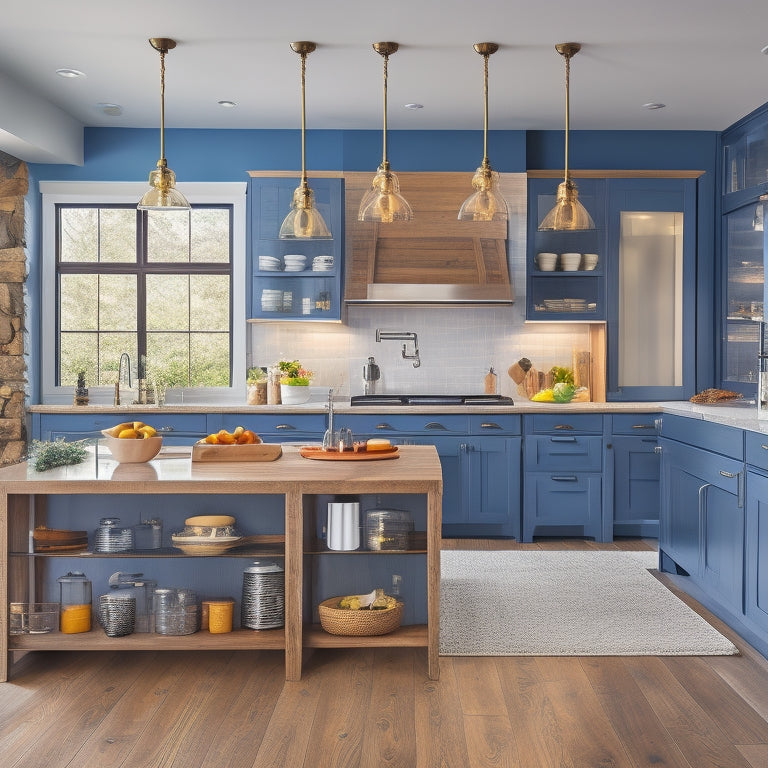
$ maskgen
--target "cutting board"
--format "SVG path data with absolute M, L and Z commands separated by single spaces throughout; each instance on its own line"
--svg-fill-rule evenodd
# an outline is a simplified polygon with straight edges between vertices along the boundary
M 269 444 L 265 443 L 236 445 L 213 445 L 201 441 L 192 446 L 192 461 L 222 462 L 273 461 L 279 458 L 282 454 L 282 448 L 280 444 Z
M 304 446 L 299 449 L 300 456 L 310 459 L 336 461 L 367 461 L 399 458 L 398 447 L 393 445 L 390 449 L 373 451 L 346 451 L 342 452 L 325 450 L 321 447 L 317 446 Z

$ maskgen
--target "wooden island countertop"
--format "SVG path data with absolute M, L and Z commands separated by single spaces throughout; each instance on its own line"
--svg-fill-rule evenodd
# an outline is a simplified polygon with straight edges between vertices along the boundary
M 25 463 L 0 469 L 0 628 L 0 680 L 7 679 L 9 651 L 37 643 L 33 635 L 28 645 L 7 634 L 9 601 L 30 600 L 28 580 L 28 559 L 42 557 L 29 551 L 29 533 L 32 516 L 37 514 L 35 499 L 67 494 L 279 494 L 285 498 L 285 629 L 286 679 L 300 679 L 303 648 L 307 647 L 375 645 L 421 645 L 427 648 L 429 677 L 438 678 L 440 547 L 441 529 L 442 477 L 440 463 L 435 446 L 400 446 L 398 458 L 376 461 L 319 461 L 300 457 L 298 445 L 283 445 L 283 455 L 275 461 L 241 462 L 193 462 L 183 448 L 171 446 L 146 464 L 117 464 L 103 448 L 91 448 L 84 463 L 38 472 Z M 308 520 L 315 496 L 329 494 L 418 494 L 427 497 L 426 543 L 427 624 L 420 632 L 411 627 L 377 638 L 355 638 L 318 635 L 317 629 L 308 625 L 305 613 L 305 578 L 306 539 L 310 535 Z M 104 640 L 94 637 L 89 646 L 75 636 L 57 633 L 38 636 L 41 649 L 102 649 Z M 234 649 L 258 648 L 258 632 L 240 630 L 219 641 Z M 143 648 L 153 635 L 134 635 L 123 638 L 126 650 Z M 191 649 L 211 647 L 199 634 L 173 640 Z M 109 638 L 110 648 L 119 642 Z

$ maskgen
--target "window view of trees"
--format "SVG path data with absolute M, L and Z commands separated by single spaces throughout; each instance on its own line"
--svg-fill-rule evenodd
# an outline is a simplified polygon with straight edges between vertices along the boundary
M 196 207 L 189 211 L 137 211 L 135 206 L 81 206 L 61 205 L 57 207 L 57 382 L 63 386 L 76 384 L 78 372 L 84 370 L 89 386 L 110 386 L 117 380 L 121 354 L 129 353 L 133 376 L 142 375 L 163 387 L 227 387 L 231 382 L 232 270 L 231 208 L 227 206 Z

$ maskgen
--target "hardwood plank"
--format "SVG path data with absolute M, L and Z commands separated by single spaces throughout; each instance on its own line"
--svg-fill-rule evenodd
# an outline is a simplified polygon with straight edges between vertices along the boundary
M 452 658 L 442 658 L 440 681 L 428 680 L 426 661 L 422 654 L 414 653 L 414 668 L 416 677 L 414 718 L 417 728 L 417 742 L 416 765 L 420 768 L 441 768 L 451 766 L 462 768 L 470 764 L 469 756 L 464 732 L 458 688 Z
M 605 712 L 629 757 L 637 767 L 663 766 L 667 768 L 695 768 L 686 759 L 640 691 L 619 657 L 581 658 L 580 662 Z
M 1 747 L 4 768 L 19 766 L 26 768 L 47 768 L 53 765 L 66 765 L 75 759 L 78 751 L 128 688 L 136 681 L 137 671 L 126 664 L 118 654 L 110 654 L 106 662 L 95 677 L 89 678 L 94 684 L 87 686 L 83 685 L 77 695 L 72 695 L 72 690 L 63 698 L 54 715 L 42 706 L 40 713 L 44 718 L 43 722 L 37 721 L 37 727 L 24 729 L 24 738 L 15 739 L 12 748 Z
M 513 727 L 508 716 L 495 716 L 469 715 L 464 717 L 464 729 L 469 756 L 468 768 L 522 768 L 518 759 Z
M 737 745 L 737 748 L 751 768 L 764 768 L 768 763 L 768 746 L 764 745 Z
M 363 723 L 360 713 L 368 709 L 373 681 L 373 659 L 374 653 L 372 649 L 358 649 L 350 651 L 346 650 L 331 651 L 323 654 L 322 663 L 317 656 L 313 661 L 321 663 L 324 680 L 323 705 L 317 708 L 307 746 L 307 756 L 313 756 L 313 768 L 352 768 L 360 764 L 362 745 L 364 736 Z
M 224 717 L 213 734 L 206 728 L 210 742 L 202 765 L 211 766 L 226 766 L 230 768 L 250 768 L 253 763 L 254 755 L 262 741 L 284 684 L 284 660 L 282 652 L 269 652 L 237 654 L 240 665 L 238 672 L 244 683 L 236 695 L 232 695 Z M 221 685 L 229 686 L 229 681 L 222 681 Z
M 387 648 L 375 651 L 375 666 L 369 707 L 365 721 L 363 745 L 360 768 L 411 768 L 415 765 L 416 749 L 416 725 L 414 720 L 415 694 L 413 654 L 407 650 Z M 309 762 L 305 768 L 312 768 Z
M 122 765 L 167 695 L 169 690 L 183 673 L 188 660 L 181 655 L 155 654 L 138 653 L 126 657 L 121 655 L 121 663 L 133 669 L 135 680 L 74 756 L 72 764 L 82 766 L 109 766 L 113 768 Z
M 696 768 L 749 768 L 747 764 L 728 736 L 683 687 L 658 657 L 625 657 L 625 664 L 646 699 L 690 763 Z
M 712 669 L 703 658 L 691 657 L 667 657 L 662 660 L 689 694 L 693 696 L 701 707 L 713 719 L 735 744 L 747 744 L 768 743 L 768 722 L 758 713 Z
M 453 667 L 463 715 L 485 715 L 490 716 L 506 714 L 506 707 L 500 680 L 496 672 L 495 665 L 489 663 L 487 657 L 453 657 Z
M 570 658 L 538 657 L 536 662 L 554 717 L 558 724 L 564 750 L 576 766 L 611 766 L 617 768 L 634 768 L 632 763 L 580 665 Z

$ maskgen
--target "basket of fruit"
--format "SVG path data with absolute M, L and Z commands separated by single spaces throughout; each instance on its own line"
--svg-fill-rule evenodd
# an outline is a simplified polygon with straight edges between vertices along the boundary
M 370 596 L 351 596 L 330 598 L 321 602 L 318 606 L 319 617 L 322 628 L 330 634 L 344 636 L 374 636 L 387 634 L 399 628 L 402 621 L 403 603 L 390 596 L 386 595 L 382 594 L 376 596 L 372 602 L 366 604 L 366 599 Z

